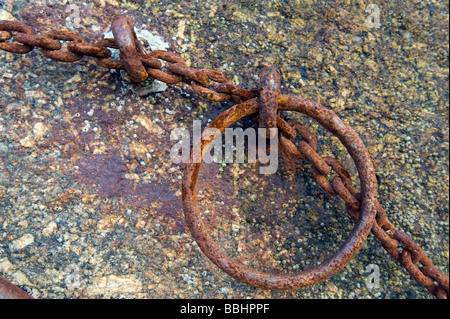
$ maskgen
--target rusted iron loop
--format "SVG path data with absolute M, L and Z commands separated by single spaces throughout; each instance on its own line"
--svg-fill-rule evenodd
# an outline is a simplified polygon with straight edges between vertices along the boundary
M 156 58 L 151 55 L 141 53 L 137 53 L 136 57 L 137 56 L 145 67 L 153 68 L 157 69 L 161 69 L 163 65 L 163 64 L 160 60 Z
M 420 284 L 425 287 L 428 291 L 434 295 L 436 295 L 436 289 L 439 287 L 435 283 L 433 279 L 425 275 L 415 264 L 412 259 L 412 256 L 410 250 L 404 248 L 400 255 L 402 265 L 413 278 Z
M 226 93 L 231 94 L 231 95 L 240 97 L 243 101 L 254 98 L 256 96 L 254 92 L 251 90 L 247 90 L 239 87 L 231 83 L 227 82 L 223 83 L 219 83 L 216 88 L 216 91 L 220 93 Z
M 68 42 L 67 48 L 69 51 L 77 54 L 90 56 L 98 58 L 109 58 L 111 55 L 111 51 L 104 46 L 102 46 L 94 45 L 82 42 L 73 41 L 69 43 Z
M 67 48 L 67 44 L 64 44 L 60 50 L 52 50 L 41 48 L 43 54 L 49 58 L 62 62 L 66 62 L 71 63 L 81 60 L 83 57 L 83 55 L 71 52 Z M 78 34 L 70 31 L 62 30 L 52 30 L 45 33 L 44 36 L 51 39 L 67 41 L 79 42 L 83 42 L 83 38 Z
M 123 61 L 115 59 L 109 58 L 96 58 L 95 61 L 101 66 L 108 69 L 125 69 Z M 95 45 L 101 47 L 118 49 L 118 46 L 113 38 L 105 38 L 96 42 Z
M 342 181 L 343 185 L 347 188 L 349 192 L 353 195 L 357 194 L 358 192 L 352 185 L 351 177 L 348 171 L 339 161 L 334 158 L 327 156 L 322 157 L 322 159 L 325 163 L 331 167 L 335 173 L 339 176 Z M 331 195 L 338 195 L 338 193 L 324 175 L 314 166 L 311 169 L 311 173 L 316 182 L 328 193 Z M 355 197 L 356 201 L 358 199 Z
M 191 68 L 187 66 L 183 63 L 170 63 L 166 66 L 168 70 L 173 73 L 190 79 L 190 80 L 198 82 L 201 86 L 207 87 L 210 83 L 210 81 L 207 75 L 199 70 L 196 70 Z M 188 82 L 192 83 L 191 81 Z
M 312 163 L 313 167 L 317 169 L 320 173 L 324 175 L 328 175 L 331 171 L 331 167 L 324 161 L 308 143 L 304 141 L 300 141 L 298 145 L 298 148 L 301 153 L 308 161 Z
M 34 34 L 33 29 L 21 21 L 0 21 L 0 31 L 8 31 L 11 35 L 11 31 L 15 31 L 28 34 Z M 13 53 L 22 54 L 29 53 L 35 46 L 23 44 L 19 44 L 7 42 L 0 42 L 0 49 Z M 4 41 L 8 40 L 8 34 L 2 36 L 7 38 L 1 41 Z
M 115 41 L 120 51 L 120 56 L 123 62 L 123 66 L 129 75 L 132 81 L 137 82 L 144 82 L 149 76 L 142 62 L 138 56 L 138 53 L 143 53 L 142 46 L 138 40 L 132 23 L 126 16 L 120 16 L 115 18 L 111 27 Z
M 280 114 L 277 114 L 276 124 L 278 129 L 282 132 L 281 133 L 289 139 L 293 139 L 296 137 L 297 133 L 294 127 L 291 126 L 286 120 L 282 118 Z
M 295 128 L 295 129 L 300 135 L 311 147 L 315 152 L 317 149 L 317 140 L 315 135 L 301 123 L 297 121 L 292 120 L 288 120 L 288 124 Z
M 62 46 L 60 42 L 57 40 L 47 37 L 43 35 L 39 35 L 23 33 L 19 33 L 15 35 L 15 39 L 17 42 L 31 46 L 36 46 L 44 49 L 53 50 L 60 50 Z
M 436 297 L 441 297 L 441 299 L 448 298 L 449 290 L 449 278 L 435 268 L 433 267 L 423 266 L 418 269 L 422 272 L 422 273 L 437 282 L 439 286 L 443 291 L 445 295 L 440 292 L 438 292 L 439 296 Z
M 360 249 L 372 227 L 375 218 L 377 197 L 377 184 L 373 166 L 367 151 L 358 135 L 345 123 L 340 120 L 335 113 L 314 102 L 299 97 L 280 95 L 277 102 L 279 109 L 300 112 L 312 117 L 341 140 L 353 159 L 358 170 L 362 189 L 361 209 L 358 220 L 349 237 L 338 251 L 332 256 L 320 265 L 302 272 L 288 275 L 267 273 L 255 270 L 237 262 L 227 255 L 215 242 L 209 234 L 203 222 L 199 211 L 197 197 L 197 181 L 201 163 L 190 163 L 186 165 L 183 180 L 182 192 L 183 206 L 186 222 L 193 237 L 203 252 L 215 265 L 234 278 L 250 285 L 266 289 L 295 289 L 317 283 L 334 275 L 348 263 Z M 208 127 L 216 128 L 222 132 L 228 127 L 244 117 L 257 113 L 259 108 L 257 99 L 251 99 L 245 102 L 236 105 L 220 114 Z M 210 137 L 200 142 L 202 158 L 207 151 L 214 137 Z
M 259 113 L 259 128 L 267 128 L 266 134 L 267 138 L 270 138 L 270 132 L 276 132 L 273 130 L 269 130 L 272 128 L 277 128 L 277 119 L 278 101 L 278 97 L 280 93 L 280 89 L 281 77 L 279 69 L 275 67 L 271 66 L 272 67 L 266 67 L 261 71 L 259 81 L 259 85 L 260 91 L 258 97 Z
M 196 82 L 192 81 L 191 84 L 192 88 L 196 94 L 197 94 L 202 97 L 215 102 L 223 102 L 229 99 L 230 99 L 231 95 L 229 94 L 223 93 L 219 93 L 206 87 L 204 87 L 196 83 Z
M 412 240 L 406 233 L 400 230 L 396 230 L 391 233 L 391 237 L 397 240 L 403 244 L 405 249 L 409 250 L 411 254 L 412 258 L 412 262 L 415 264 L 419 262 L 423 265 L 426 266 L 434 267 L 434 266 L 431 260 L 424 254 L 422 250 L 417 243 Z

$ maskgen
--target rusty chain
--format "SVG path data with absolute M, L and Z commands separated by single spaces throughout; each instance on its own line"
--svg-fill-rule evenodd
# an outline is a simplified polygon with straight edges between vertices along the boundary
M 94 44 L 85 43 L 82 37 L 78 33 L 62 30 L 52 30 L 40 35 L 35 34 L 33 30 L 22 21 L 0 21 L 0 49 L 13 53 L 20 54 L 28 53 L 36 47 L 40 48 L 45 56 L 51 59 L 62 62 L 75 62 L 80 60 L 85 56 L 93 57 L 98 64 L 108 69 L 125 69 L 133 81 L 142 82 L 151 77 L 167 84 L 176 84 L 183 82 L 190 85 L 195 93 L 202 97 L 212 101 L 222 102 L 234 97 L 242 100 L 246 100 L 255 97 L 255 92 L 241 88 L 233 84 L 227 76 L 217 71 L 209 69 L 202 69 L 198 70 L 187 66 L 185 61 L 178 55 L 173 52 L 158 50 L 145 53 L 132 28 L 131 22 L 125 17 L 119 17 L 113 21 L 112 28 L 114 39 L 108 38 L 100 40 Z M 110 58 L 112 53 L 108 48 L 120 49 L 120 60 Z M 4 42 L 14 36 L 11 32 L 15 32 L 14 40 L 19 43 Z M 68 41 L 63 46 L 58 40 Z M 161 60 L 165 62 L 164 68 Z
M 356 223 L 360 223 L 363 218 L 361 213 L 367 205 L 363 193 L 353 187 L 350 174 L 346 168 L 335 158 L 328 156 L 321 157 L 317 152 L 317 140 L 314 134 L 301 123 L 284 116 L 282 111 L 293 108 L 322 121 L 330 129 L 333 125 L 328 120 L 335 117 L 334 113 L 311 101 L 293 97 L 280 95 L 280 73 L 276 67 L 265 68 L 261 74 L 258 88 L 246 89 L 234 85 L 228 77 L 220 72 L 209 69 L 196 69 L 189 67 L 181 57 L 173 52 L 157 50 L 146 53 L 135 35 L 133 25 L 127 17 L 119 16 L 112 22 L 113 39 L 102 39 L 93 44 L 86 43 L 79 34 L 64 30 L 53 30 L 37 35 L 32 28 L 20 21 L 0 21 L 0 49 L 17 54 L 26 54 L 36 47 L 40 48 L 45 56 L 56 61 L 72 63 L 80 60 L 85 56 L 93 57 L 98 64 L 108 69 L 125 69 L 133 82 L 141 82 L 150 77 L 168 84 L 176 84 L 182 82 L 190 85 L 196 94 L 211 101 L 221 102 L 231 99 L 238 104 L 220 115 L 214 122 L 227 122 L 226 116 L 230 116 L 233 120 L 256 113 L 260 128 L 280 128 L 279 141 L 281 153 L 287 166 L 293 170 L 296 166 L 295 161 L 306 160 L 311 163 L 311 175 L 326 193 L 339 197 L 345 202 L 347 212 Z M 411 276 L 437 298 L 448 299 L 449 287 L 449 278 L 435 267 L 419 246 L 404 232 L 395 228 L 387 218 L 386 213 L 374 196 L 374 220 L 369 222 L 370 230 L 390 255 L 405 268 Z M 220 255 L 221 260 L 216 260 L 208 254 L 209 244 L 205 238 L 196 238 L 195 227 L 201 227 L 201 221 L 196 220 L 194 214 L 185 213 L 187 220 L 191 220 L 191 232 L 201 248 L 204 243 L 204 252 L 222 269 L 236 278 L 259 287 L 269 288 L 291 289 L 297 287 L 290 281 L 283 286 L 274 284 L 276 280 L 270 277 L 264 283 L 254 278 L 263 276 L 259 273 L 254 277 L 246 277 L 245 273 L 254 274 L 236 264 L 241 273 L 232 271 L 226 255 Z M 189 193 L 194 197 L 193 188 L 189 190 L 185 185 L 190 183 L 196 187 L 195 167 L 188 171 L 186 181 L 183 185 L 183 202 L 185 211 L 195 210 L 187 198 Z M 0 277 L 0 297 L 11 295 L 21 296 L 7 281 Z M 112 59 L 109 48 L 120 49 L 120 60 Z M 332 173 L 336 174 L 329 182 L 327 177 Z M 295 144 L 294 139 L 300 135 L 300 141 Z M 311 284 L 318 281 L 310 280 L 305 284 Z M 318 114 L 318 109 L 323 113 L 332 112 L 328 114 Z M 17 43 L 6 40 L 14 39 Z M 62 46 L 61 41 L 67 41 Z M 203 234 L 201 228 L 199 234 Z
M 284 151 L 282 154 L 288 154 L 292 157 L 287 159 L 288 163 L 292 163 L 292 158 L 299 159 L 307 159 L 311 164 L 311 175 L 321 188 L 327 193 L 331 195 L 338 196 L 345 202 L 346 206 L 347 212 L 355 222 L 359 219 L 361 195 L 352 185 L 351 177 L 347 169 L 337 159 L 327 156 L 321 157 L 316 153 L 317 143 L 311 132 L 306 129 L 303 125 L 295 121 L 287 122 L 296 129 L 300 136 L 306 141 L 300 141 L 297 146 L 289 139 L 282 135 L 280 141 Z M 420 284 L 426 288 L 433 295 L 440 299 L 448 299 L 449 279 L 441 271 L 437 270 L 432 262 L 425 254 L 419 246 L 404 232 L 395 228 L 393 224 L 388 220 L 385 211 L 377 201 L 375 221 L 371 231 L 390 255 L 405 268 L 410 275 Z M 336 175 L 330 182 L 327 178 L 333 171 Z M 423 266 L 416 266 L 420 264 Z

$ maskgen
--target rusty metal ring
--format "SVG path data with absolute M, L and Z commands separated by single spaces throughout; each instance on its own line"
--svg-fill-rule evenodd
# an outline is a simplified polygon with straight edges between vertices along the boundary
M 320 265 L 302 272 L 291 274 L 274 274 L 257 271 L 237 262 L 227 255 L 213 240 L 202 221 L 198 206 L 197 193 L 197 181 L 201 163 L 186 163 L 182 186 L 183 208 L 187 225 L 193 237 L 202 251 L 215 265 L 234 278 L 249 285 L 265 289 L 296 289 L 320 282 L 334 275 L 346 265 L 356 254 L 361 248 L 375 221 L 377 197 L 377 183 L 373 166 L 367 150 L 359 137 L 349 125 L 340 120 L 334 112 L 325 108 L 318 103 L 294 96 L 280 95 L 278 99 L 279 110 L 285 110 L 301 112 L 313 118 L 321 125 L 339 138 L 353 159 L 358 171 L 362 189 L 361 206 L 359 217 L 349 237 L 340 248 L 328 259 Z M 240 104 L 235 105 L 218 116 L 208 127 L 219 129 L 221 133 L 228 127 L 242 118 L 257 113 L 258 109 L 257 99 L 252 99 Z M 209 139 L 201 141 L 202 159 L 214 137 L 209 137 Z

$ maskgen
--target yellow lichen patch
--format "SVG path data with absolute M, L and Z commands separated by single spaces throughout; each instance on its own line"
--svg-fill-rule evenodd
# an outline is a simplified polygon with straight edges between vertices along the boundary
M 143 126 L 146 130 L 154 134 L 157 134 L 162 131 L 161 127 L 157 124 L 152 122 L 147 116 L 143 115 L 135 115 L 133 118 L 136 122 Z
M 233 16 L 237 18 L 239 20 L 245 22 L 249 20 L 250 20 L 249 16 L 244 13 L 240 11 L 234 11 L 233 14 Z
M 30 136 L 26 136 L 26 137 L 20 140 L 19 142 L 23 147 L 30 148 L 34 146 L 35 144 L 35 143 L 34 139 Z
M 396 136 L 393 135 L 388 133 L 389 134 L 384 135 L 383 140 L 385 143 L 392 144 L 396 144 L 400 141 L 400 137 Z
M 122 276 L 110 275 L 109 276 L 93 278 L 93 283 L 87 287 L 87 291 L 89 295 L 96 295 L 100 294 L 102 295 L 107 294 L 105 295 L 116 293 L 140 293 L 142 290 L 142 284 L 135 275 L 126 275 Z
M 100 220 L 97 224 L 97 229 L 100 230 L 107 230 L 113 227 L 117 224 L 122 224 L 125 222 L 125 218 L 119 215 L 112 215 L 110 216 L 109 216 Z
M 140 155 L 145 155 L 149 151 L 146 145 L 133 141 L 130 146 L 130 150 Z
M 37 140 L 45 136 L 49 130 L 49 127 L 42 123 L 43 122 L 39 122 L 35 124 L 33 128 L 33 133 L 35 137 L 36 141 Z

